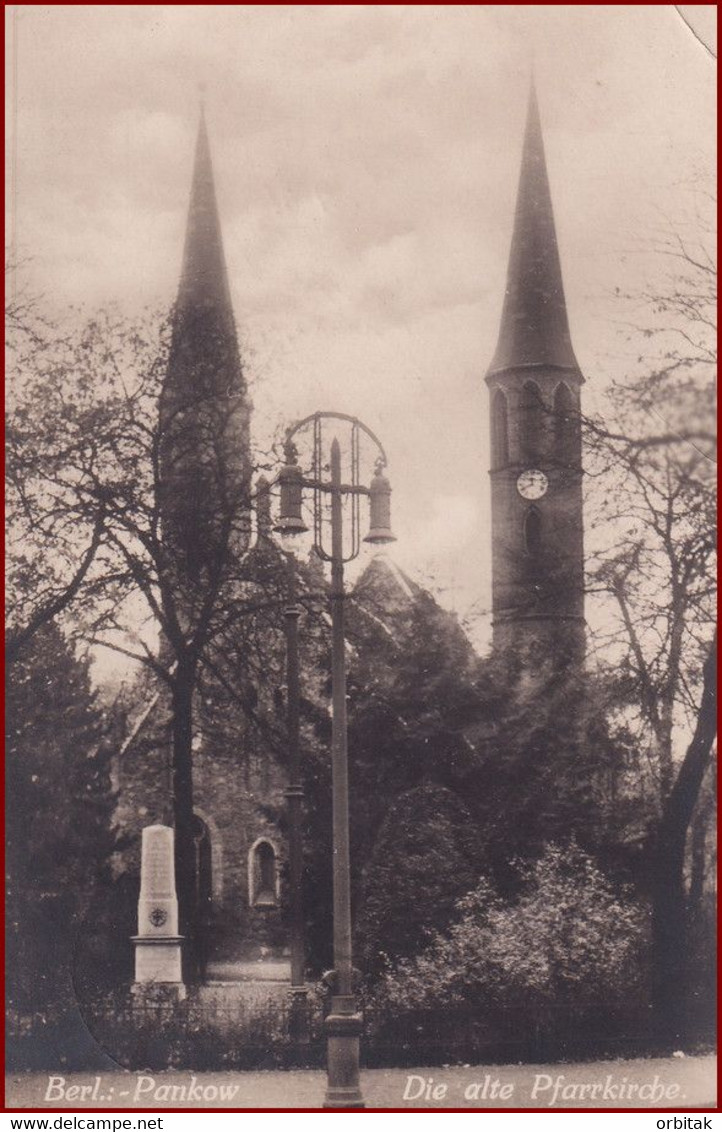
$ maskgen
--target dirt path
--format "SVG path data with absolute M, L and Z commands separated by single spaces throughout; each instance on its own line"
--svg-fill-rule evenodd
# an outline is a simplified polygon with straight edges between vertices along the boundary
M 367 1108 L 655 1108 L 659 1109 L 713 1107 L 716 1102 L 716 1058 L 708 1057 L 621 1060 L 571 1064 L 365 1070 L 361 1077 Z M 325 1074 L 319 1071 L 294 1070 L 261 1072 L 167 1072 L 79 1074 L 10 1074 L 6 1079 L 6 1107 L 26 1109 L 63 1109 L 76 1112 L 107 1108 L 126 1108 L 138 1112 L 151 1109 L 210 1108 L 320 1108 L 324 1094 Z

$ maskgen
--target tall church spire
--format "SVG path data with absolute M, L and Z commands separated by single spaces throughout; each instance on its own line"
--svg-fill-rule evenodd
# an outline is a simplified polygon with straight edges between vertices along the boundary
M 233 321 L 230 295 L 215 188 L 209 141 L 204 109 L 201 105 L 189 209 L 177 306 L 179 316 L 198 306 L 204 307 L 215 306 Z
M 582 664 L 585 644 L 581 413 L 580 390 L 583 379 L 571 344 L 536 95 L 531 89 L 502 322 L 495 356 L 486 376 L 490 397 L 492 538 L 492 592 L 494 645 L 507 655 L 535 656 L 529 663 L 533 669 L 547 657 L 564 666 Z
M 230 523 L 235 528 L 248 501 L 250 407 L 240 357 L 224 252 L 205 115 L 201 106 L 180 282 L 173 315 L 167 369 L 160 400 L 161 454 L 161 508 L 164 538 L 172 549 L 181 575 L 195 582 L 222 550 Z
M 563 284 L 536 92 L 532 80 L 530 92 L 513 234 L 499 339 L 489 374 L 520 367 L 549 366 L 575 370 L 579 369 L 570 338 Z

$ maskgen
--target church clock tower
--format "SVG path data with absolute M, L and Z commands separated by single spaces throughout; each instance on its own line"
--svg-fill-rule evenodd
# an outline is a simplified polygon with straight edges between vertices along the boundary
M 585 646 L 580 390 L 584 380 L 571 343 L 536 94 L 531 88 L 502 320 L 496 351 L 486 377 L 490 399 L 491 451 L 493 641 L 496 651 L 582 664 Z

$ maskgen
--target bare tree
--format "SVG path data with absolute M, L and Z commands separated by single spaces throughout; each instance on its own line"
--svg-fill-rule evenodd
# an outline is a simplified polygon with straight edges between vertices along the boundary
M 715 523 L 716 443 L 714 424 L 716 353 L 716 266 L 703 234 L 693 245 L 673 233 L 658 248 L 663 266 L 657 285 L 634 298 L 645 318 L 628 336 L 642 346 L 630 373 L 612 387 L 606 417 L 585 422 L 590 474 L 602 489 L 590 493 L 596 502 L 596 523 L 606 542 L 591 563 L 590 588 L 607 596 L 608 628 L 597 636 L 597 646 L 619 669 L 620 707 L 645 754 L 652 815 L 647 845 L 653 903 L 653 993 L 658 1031 L 671 1041 L 681 1030 L 686 915 L 685 856 L 688 833 L 715 739 L 716 675 L 715 595 L 716 527 Z
M 107 648 L 150 669 L 165 689 L 170 704 L 174 826 L 181 931 L 190 938 L 188 976 L 194 977 L 195 873 L 192 740 L 194 701 L 201 668 L 219 662 L 221 645 L 243 618 L 280 605 L 277 585 L 254 569 L 248 557 L 252 470 L 237 389 L 197 388 L 192 404 L 165 399 L 169 323 L 152 316 L 133 321 L 105 311 L 64 332 L 46 320 L 36 344 L 13 353 L 12 396 L 8 413 L 10 526 L 9 571 L 13 595 L 10 611 L 12 649 L 18 649 L 39 626 L 72 606 L 75 631 L 88 645 Z
M 6 309 L 6 358 L 8 378 L 6 418 L 6 537 L 7 543 L 6 658 L 11 664 L 39 629 L 77 603 L 91 577 L 105 536 L 105 506 L 101 497 L 78 504 L 78 490 L 97 457 L 100 436 L 99 390 L 94 384 L 103 380 L 94 338 L 89 328 L 74 334 L 63 332 L 41 308 L 40 300 L 24 287 L 14 287 Z M 13 284 L 18 274 L 12 269 L 10 279 Z

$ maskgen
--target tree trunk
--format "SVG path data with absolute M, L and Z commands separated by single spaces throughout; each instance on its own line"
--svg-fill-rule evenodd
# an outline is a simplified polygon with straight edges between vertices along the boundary
M 665 803 L 652 849 L 652 999 L 655 1036 L 663 1046 L 677 1045 L 686 1038 L 685 1000 L 686 910 L 684 879 L 684 864 L 686 837 L 716 733 L 716 635 L 705 665 L 702 697 L 695 730 L 675 782 Z
M 683 876 L 684 834 L 675 836 L 658 837 L 653 859 L 652 908 L 652 963 L 651 982 L 654 1031 L 653 1038 L 663 1046 L 676 1048 L 683 1043 L 685 1036 L 684 1006 L 686 997 L 686 969 L 685 960 L 686 912 Z
M 698 915 L 701 909 L 704 891 L 706 872 L 706 851 L 708 816 L 706 810 L 698 808 L 692 825 L 691 840 L 690 882 L 689 888 L 688 911 L 690 920 Z
M 196 868 L 193 819 L 194 815 L 192 761 L 192 716 L 194 683 L 194 669 L 179 662 L 173 683 L 172 702 L 172 758 L 173 810 L 175 834 L 175 856 L 177 893 L 179 905 L 179 931 L 185 938 L 183 949 L 183 980 L 192 983 L 198 981 L 196 906 Z

